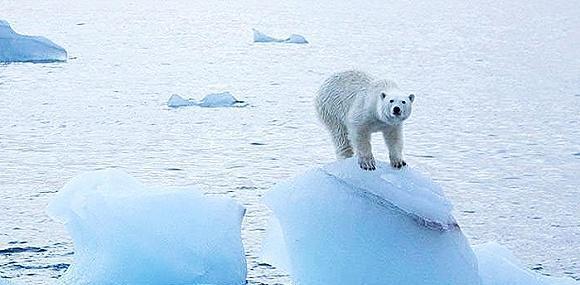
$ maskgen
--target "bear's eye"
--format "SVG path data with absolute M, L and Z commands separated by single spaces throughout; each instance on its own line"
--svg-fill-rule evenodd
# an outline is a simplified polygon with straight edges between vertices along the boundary
M 384 93 L 381 93 L 382 98 L 384 99 L 386 96 L 387 95 L 383 92 Z
M 395 101 L 392 99 L 388 102 L 393 103 Z
M 402 101 L 402 104 L 406 104 L 406 101 Z

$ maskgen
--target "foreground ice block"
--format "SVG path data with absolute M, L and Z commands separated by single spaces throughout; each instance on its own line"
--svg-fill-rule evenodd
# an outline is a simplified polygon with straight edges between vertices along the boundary
M 295 34 L 291 34 L 288 38 L 284 39 L 280 39 L 269 36 L 255 29 L 251 29 L 253 30 L 253 36 L 254 42 L 261 43 L 273 42 L 282 43 L 308 44 L 308 42 L 303 36 Z
M 31 36 L 21 35 L 13 31 L 8 22 L 0 19 L 0 62 L 42 62 L 65 61 L 67 60 L 67 54 L 66 50 L 46 38 L 38 36 Z
M 479 265 L 479 271 L 484 285 L 579 285 L 580 283 L 570 278 L 561 278 L 549 277 L 538 274 L 526 268 L 512 255 L 510 251 L 496 243 L 490 243 L 473 247 L 477 256 Z
M 120 170 L 104 170 L 84 174 L 72 179 L 59 193 L 49 207 L 49 214 L 55 219 L 64 223 L 74 242 L 74 263 L 59 281 L 63 284 L 183 284 L 191 285 L 202 284 L 227 285 L 246 284 L 246 262 L 240 234 L 240 229 L 245 209 L 230 199 L 203 195 L 195 188 L 147 188 L 135 179 Z
M 266 197 L 266 203 L 273 211 L 274 215 L 264 247 L 264 258 L 271 264 L 284 269 L 290 273 L 296 285 L 350 285 L 355 284 L 378 285 L 390 284 L 427 285 L 450 284 L 473 285 L 481 284 L 478 271 L 476 258 L 465 237 L 451 214 L 452 206 L 445 198 L 440 187 L 412 168 L 395 169 L 379 161 L 377 171 L 362 171 L 354 159 L 347 159 L 313 170 L 290 181 L 278 184 Z
M 194 106 L 204 107 L 208 108 L 229 107 L 244 107 L 248 105 L 246 102 L 238 100 L 229 92 L 222 92 L 220 93 L 214 93 L 206 95 L 203 99 L 199 101 L 192 99 L 185 99 L 178 95 L 172 95 L 169 99 L 167 103 L 168 107 L 177 108 L 177 107 Z

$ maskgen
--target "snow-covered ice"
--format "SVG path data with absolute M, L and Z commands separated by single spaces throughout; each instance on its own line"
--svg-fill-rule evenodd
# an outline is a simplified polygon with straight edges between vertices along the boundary
M 379 162 L 377 170 L 372 172 L 361 170 L 352 158 L 312 170 L 292 180 L 278 184 L 266 197 L 266 204 L 273 210 L 272 225 L 264 246 L 264 257 L 266 261 L 289 272 L 296 284 L 322 285 L 327 284 L 424 284 L 480 284 L 476 258 L 463 234 L 449 213 L 451 206 L 444 198 L 440 189 L 427 177 L 412 169 L 395 170 L 385 163 Z
M 525 268 L 513 255 L 509 250 L 495 242 L 492 242 L 477 246 L 473 246 L 478 259 L 479 271 L 482 281 L 482 285 L 578 285 L 580 283 L 570 278 L 559 278 L 543 276 Z
M 301 35 L 295 34 L 291 34 L 288 38 L 284 39 L 275 38 L 267 35 L 255 29 L 253 29 L 253 36 L 254 42 L 261 43 L 271 42 L 284 43 L 286 43 L 307 44 L 309 42 Z
M 178 95 L 172 95 L 169 99 L 167 103 L 168 107 L 177 108 L 177 107 L 194 106 L 205 107 L 209 108 L 226 107 L 244 107 L 248 105 L 248 103 L 243 101 L 238 100 L 229 92 L 223 92 L 219 93 L 214 93 L 206 95 L 203 99 L 198 101 L 194 99 L 185 99 Z
M 361 284 L 378 285 L 382 284 L 477 285 L 565 285 L 578 283 L 571 279 L 548 278 L 527 270 L 512 257 L 508 251 L 493 243 L 477 247 L 474 252 L 451 214 L 452 207 L 443 194 L 442 189 L 427 176 L 412 168 L 394 169 L 387 164 L 379 161 L 377 171 L 362 171 L 354 159 L 346 159 L 312 170 L 292 180 L 278 184 L 265 198 L 267 204 L 274 212 L 263 247 L 263 260 L 290 273 L 296 284 L 321 285 Z
M 63 61 L 67 61 L 67 53 L 65 49 L 54 43 L 46 38 L 39 36 L 30 36 L 18 34 L 10 27 L 9 23 L 3 20 L 0 20 L 0 62 L 42 62 Z
M 240 234 L 240 229 L 245 209 L 228 198 L 205 196 L 194 187 L 179 188 L 175 187 L 148 188 L 121 170 L 101 170 L 80 175 L 69 182 L 58 194 L 49 207 L 50 216 L 64 224 L 74 241 L 74 263 L 60 280 L 66 284 L 246 284 L 246 262 Z

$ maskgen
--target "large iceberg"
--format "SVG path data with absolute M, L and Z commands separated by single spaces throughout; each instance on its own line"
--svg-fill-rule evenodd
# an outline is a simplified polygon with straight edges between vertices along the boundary
M 281 43 L 307 44 L 308 42 L 303 36 L 296 34 L 291 34 L 288 38 L 284 39 L 280 39 L 269 36 L 255 29 L 251 29 L 253 30 L 253 38 L 254 42 L 259 43 L 266 43 L 270 42 Z
M 373 285 L 396 284 L 451 284 L 474 285 L 481 284 L 477 267 L 477 260 L 466 239 L 451 214 L 451 205 L 444 197 L 440 188 L 429 179 L 413 169 L 407 168 L 400 170 L 391 168 L 388 164 L 379 162 L 376 171 L 362 171 L 352 158 L 312 170 L 293 180 L 278 184 L 266 197 L 266 203 L 274 212 L 271 229 L 264 247 L 264 256 L 267 262 L 291 273 L 295 285 L 343 285 L 362 284 Z
M 64 224 L 74 241 L 74 263 L 58 281 L 63 284 L 202 284 L 225 285 L 246 284 L 246 262 L 240 234 L 241 223 L 245 212 L 244 208 L 227 198 L 204 195 L 194 187 L 180 188 L 148 188 L 121 170 L 102 170 L 81 175 L 71 180 L 59 193 L 49 206 L 49 215 Z
M 167 107 L 175 108 L 189 106 L 196 106 L 209 108 L 226 107 L 245 107 L 248 105 L 246 102 L 238 100 L 229 92 L 222 92 L 220 93 L 212 93 L 207 95 L 201 100 L 189 99 L 185 99 L 178 95 L 172 95 L 169 99 L 167 103 Z
M 33 36 L 21 35 L 12 30 L 8 22 L 0 19 L 0 62 L 42 62 L 67 61 L 67 54 L 66 50 L 46 38 L 39 36 Z
M 354 159 L 346 159 L 312 170 L 296 178 L 276 185 L 265 198 L 265 202 L 272 209 L 273 214 L 263 248 L 263 260 L 290 273 L 296 285 L 348 285 L 357 284 L 374 285 L 395 284 L 418 285 L 520 285 L 577 284 L 568 279 L 556 279 L 543 277 L 526 270 L 508 258 L 509 254 L 490 245 L 478 247 L 475 254 L 452 215 L 452 205 L 445 197 L 441 188 L 425 175 L 412 168 L 394 169 L 387 163 L 379 162 L 376 171 L 362 171 Z

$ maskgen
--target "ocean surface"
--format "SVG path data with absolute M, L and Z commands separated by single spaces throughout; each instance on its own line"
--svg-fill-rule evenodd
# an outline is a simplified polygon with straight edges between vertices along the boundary
M 260 245 L 270 212 L 260 200 L 275 183 L 334 160 L 334 151 L 327 132 L 314 115 L 313 98 L 318 87 L 331 73 L 354 68 L 397 81 L 401 88 L 417 95 L 412 115 L 405 127 L 405 155 L 409 166 L 426 170 L 443 188 L 455 207 L 455 215 L 472 245 L 495 240 L 508 247 L 530 268 L 546 275 L 580 277 L 580 71 L 580 3 L 576 1 L 427 1 L 320 1 L 290 0 L 281 2 L 252 0 L 222 1 L 0 0 L 0 19 L 7 20 L 18 33 L 45 36 L 68 50 L 69 59 L 67 63 L 21 64 L 0 64 L 0 276 L 29 284 L 46 284 L 61 275 L 73 261 L 73 245 L 63 226 L 49 219 L 44 208 L 69 179 L 83 172 L 103 168 L 121 168 L 150 186 L 198 184 L 206 193 L 231 197 L 248 208 L 242 231 L 249 267 L 248 284 L 292 284 L 285 273 L 259 262 Z M 168 108 L 165 104 L 171 95 L 198 98 L 215 91 L 229 91 L 237 98 L 251 103 L 247 108 Z M 252 27 L 281 39 L 293 33 L 302 34 L 311 43 L 306 45 L 252 43 Z M 387 152 L 379 134 L 372 139 L 376 158 L 387 159 Z

